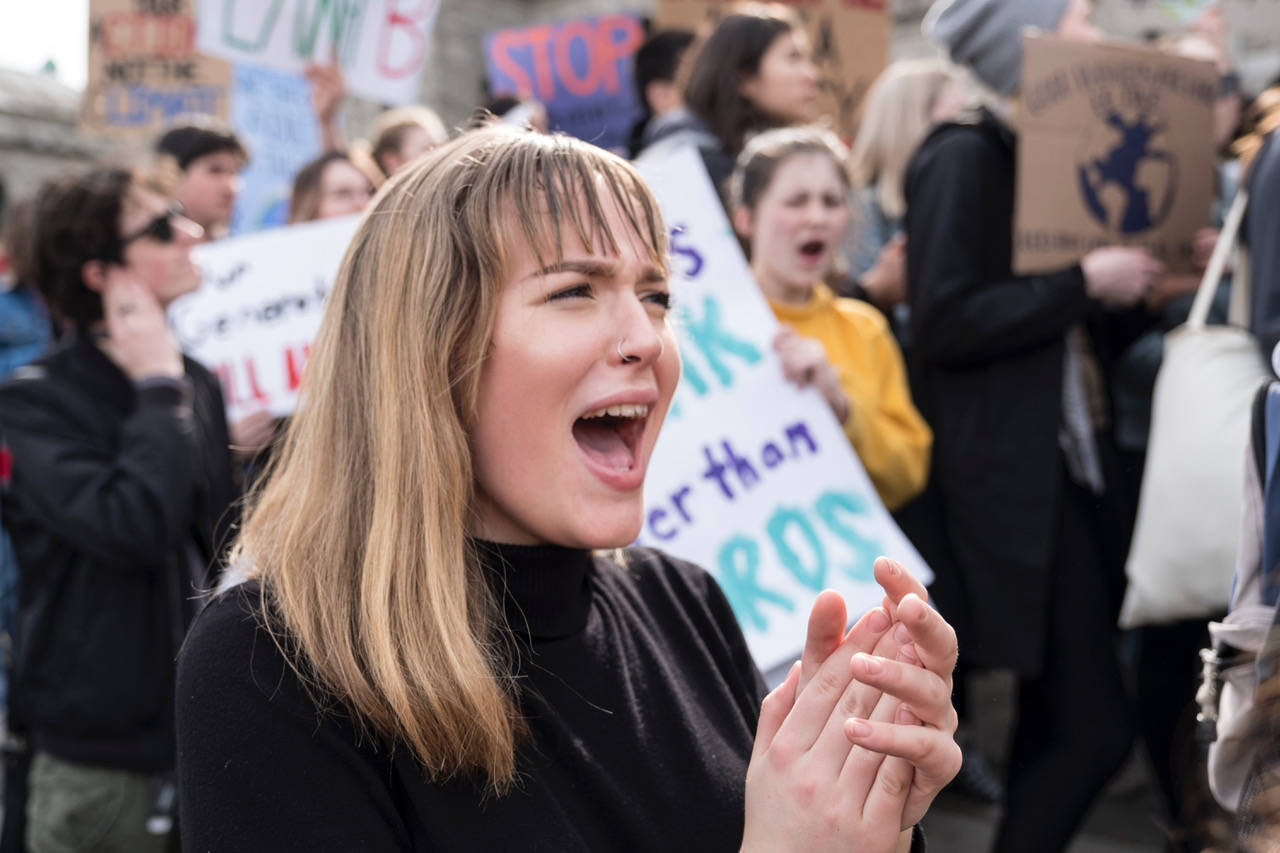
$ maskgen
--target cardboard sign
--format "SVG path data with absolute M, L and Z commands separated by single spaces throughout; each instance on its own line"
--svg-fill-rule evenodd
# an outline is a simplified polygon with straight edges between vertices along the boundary
M 786 381 L 771 344 L 778 322 L 757 288 L 697 152 L 680 147 L 660 161 L 641 157 L 640 168 L 657 196 L 672 234 L 674 317 L 683 363 L 682 382 L 657 444 L 645 484 L 645 524 L 639 541 L 697 563 L 713 573 L 732 604 L 758 665 L 766 671 L 794 660 L 802 646 L 811 602 L 822 589 L 835 588 L 845 595 L 852 617 L 879 603 L 883 594 L 871 575 L 874 559 L 883 553 L 899 560 L 927 584 L 932 579 L 927 566 L 885 510 L 840 425 L 816 389 L 799 390 Z
M 1214 192 L 1213 102 L 1218 90 L 1218 76 L 1213 65 L 1144 48 L 1078 43 L 1045 36 L 1027 36 L 1024 44 L 1023 95 L 1019 124 L 1014 270 L 1020 274 L 1050 271 L 1074 264 L 1091 250 L 1111 244 L 1144 247 L 1176 273 L 1189 270 L 1195 231 L 1208 225 Z
M 288 71 L 300 71 L 311 62 L 326 64 L 336 61 L 342 69 L 348 92 L 383 104 L 406 104 L 416 102 L 431 31 L 438 9 L 438 0 L 335 0 L 319 3 L 295 0 L 199 0 L 198 46 L 202 52 L 240 64 L 262 65 Z
M 814 60 L 821 73 L 818 113 L 831 119 L 834 131 L 851 140 L 856 132 L 861 105 L 868 89 L 887 64 L 891 25 L 888 0 L 784 0 L 784 4 L 792 7 L 805 24 Z M 657 0 L 656 25 L 661 28 L 674 27 L 697 30 L 744 6 L 759 5 L 728 0 Z
M 643 114 L 633 81 L 634 56 L 644 40 L 644 27 L 638 15 L 618 13 L 529 27 L 498 30 L 486 35 L 484 42 L 490 94 L 535 98 L 546 107 L 550 127 L 607 149 L 624 150 L 632 127 Z
M 320 131 L 311 106 L 310 84 L 302 74 L 252 66 L 234 66 L 231 122 L 252 156 L 242 174 L 243 188 L 237 198 L 230 226 L 233 235 L 281 225 L 286 221 L 293 178 L 301 167 L 321 153 Z
M 201 289 L 174 302 L 168 313 L 181 349 L 216 373 L 221 382 L 230 421 L 264 408 L 277 416 L 292 412 L 310 347 L 319 326 L 326 299 L 360 217 L 348 217 L 293 226 L 219 241 L 197 248 L 193 255 L 204 273 Z
M 198 55 L 195 44 L 195 24 L 191 0 L 176 0 L 160 4 L 143 0 L 91 0 L 89 8 L 88 78 L 81 107 L 80 124 L 88 132 L 132 136 L 154 136 L 180 116 L 201 114 L 227 118 L 231 71 L 225 63 Z

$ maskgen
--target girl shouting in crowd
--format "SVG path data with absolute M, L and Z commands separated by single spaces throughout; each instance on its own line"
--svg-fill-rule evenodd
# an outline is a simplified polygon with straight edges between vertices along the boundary
M 883 315 L 866 303 L 836 297 L 822 281 L 842 245 L 849 216 L 850 181 L 843 167 L 843 147 L 830 133 L 810 127 L 765 131 L 744 148 L 729 185 L 735 230 L 748 242 L 752 273 L 783 327 L 774 342 L 788 379 L 802 386 L 812 384 L 819 389 L 841 424 L 886 507 L 896 510 L 925 487 L 932 434 L 910 399 L 902 356 Z
M 949 696 L 955 637 L 908 574 L 885 560 L 877 567 L 887 604 L 866 614 L 846 637 L 840 596 L 825 593 L 814 606 L 804 658 L 768 698 L 725 598 L 708 574 L 654 551 L 613 551 L 635 539 L 641 527 L 643 475 L 680 371 L 668 310 L 665 232 L 655 202 L 632 166 L 584 142 L 493 127 L 464 135 L 397 174 L 368 211 L 343 261 L 309 365 L 306 389 L 278 457 L 249 512 L 234 559 L 242 579 L 208 604 L 183 653 L 179 679 L 180 793 L 184 847 L 195 850 L 778 850 L 905 851 L 914 825 L 960 763 Z

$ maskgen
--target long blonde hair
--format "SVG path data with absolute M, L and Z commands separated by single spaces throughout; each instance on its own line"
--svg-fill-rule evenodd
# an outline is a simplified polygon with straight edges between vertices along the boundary
M 895 62 L 878 77 L 868 93 L 860 126 L 852 147 L 849 163 L 851 176 L 856 184 L 863 187 L 875 187 L 876 198 L 885 215 L 892 219 L 900 218 L 905 212 L 904 177 L 910 159 L 933 125 L 931 114 L 939 96 L 949 83 L 958 83 L 963 79 L 957 67 L 938 59 L 920 59 Z
M 470 538 L 474 491 L 470 431 L 475 419 L 479 380 L 512 240 L 527 240 L 539 261 L 559 261 L 563 228 L 573 228 L 585 246 L 618 247 L 601 211 L 612 200 L 664 270 L 667 240 L 655 202 L 634 168 L 609 153 L 572 139 L 491 127 L 463 135 L 392 177 L 368 208 L 342 261 L 311 356 L 303 392 L 273 469 L 260 487 L 232 558 L 248 577 L 262 580 L 261 616 L 321 706 L 341 701 L 364 729 L 411 749 L 433 781 L 476 773 L 493 793 L 507 791 L 515 778 L 514 749 L 525 728 L 515 703 L 512 651 L 500 604 L 489 590 Z

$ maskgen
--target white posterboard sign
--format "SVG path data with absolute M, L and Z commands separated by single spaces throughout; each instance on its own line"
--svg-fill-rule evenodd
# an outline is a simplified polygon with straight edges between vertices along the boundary
M 237 63 L 270 67 L 297 72 L 310 63 L 336 63 L 341 67 L 347 88 L 352 94 L 383 104 L 401 105 L 416 102 L 431 32 L 438 9 L 438 0 L 338 0 L 319 4 L 308 0 L 199 0 L 196 44 L 202 53 Z
M 170 321 L 182 350 L 214 372 L 222 384 L 229 421 L 263 409 L 281 417 L 293 411 L 304 367 L 323 314 L 325 302 L 360 217 L 354 216 L 269 230 L 223 240 L 197 248 L 192 254 L 204 274 L 201 289 L 175 302 L 169 309 Z
M 883 553 L 900 561 L 925 584 L 933 579 L 927 566 L 884 507 L 834 415 L 815 389 L 800 390 L 786 382 L 771 343 L 779 324 L 757 287 L 696 150 L 682 146 L 656 160 L 641 158 L 640 169 L 657 196 L 672 237 L 672 286 L 676 307 L 674 318 L 683 364 L 681 383 L 650 463 L 645 486 L 645 521 L 639 544 L 656 547 L 703 566 L 715 576 L 735 610 L 757 664 L 766 672 L 795 659 L 803 646 L 809 609 L 818 592 L 831 587 L 845 595 L 851 619 L 879 604 L 884 594 L 871 575 L 874 559 Z

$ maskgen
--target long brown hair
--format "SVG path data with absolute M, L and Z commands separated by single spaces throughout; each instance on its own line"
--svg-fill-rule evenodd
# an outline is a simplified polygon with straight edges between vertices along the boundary
M 527 240 L 542 265 L 560 257 L 563 228 L 573 228 L 585 245 L 618 248 L 602 212 L 611 199 L 665 269 L 666 236 L 655 202 L 634 168 L 611 154 L 577 140 L 488 127 L 462 136 L 412 164 L 388 181 L 366 211 L 339 270 L 314 347 L 301 397 L 274 468 L 258 491 L 232 561 L 249 577 L 262 579 L 261 613 L 295 668 L 323 706 L 337 698 L 365 729 L 410 749 L 434 781 L 475 773 L 495 792 L 507 791 L 515 778 L 514 749 L 524 729 L 516 707 L 509 633 L 470 540 L 474 492 L 470 431 L 475 419 L 479 380 L 512 240 Z
M 741 92 L 743 79 L 759 74 L 764 54 L 780 36 L 794 32 L 802 32 L 799 20 L 786 7 L 770 4 L 750 7 L 721 19 L 703 44 L 698 49 L 684 85 L 683 97 L 688 108 L 705 122 L 731 156 L 737 157 L 748 133 L 780 125 L 779 120 L 767 114 Z

